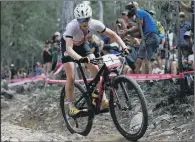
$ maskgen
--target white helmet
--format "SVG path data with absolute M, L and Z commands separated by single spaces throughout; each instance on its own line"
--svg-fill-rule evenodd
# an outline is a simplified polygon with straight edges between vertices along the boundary
M 60 36 L 60 33 L 59 32 L 55 32 L 54 36 L 55 35 L 56 36 Z
M 84 3 L 77 5 L 75 9 L 74 10 L 74 15 L 76 19 L 79 19 L 88 18 L 92 16 L 92 10 L 90 6 L 87 4 Z

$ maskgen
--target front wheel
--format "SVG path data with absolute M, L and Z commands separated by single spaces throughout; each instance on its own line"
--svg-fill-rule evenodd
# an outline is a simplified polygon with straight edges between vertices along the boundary
M 93 117 L 94 119 L 93 113 L 91 107 L 89 97 L 85 96 L 84 97 L 85 90 L 82 86 L 82 85 L 76 82 L 75 81 L 74 87 L 75 85 L 75 96 L 76 100 L 74 104 L 78 109 L 87 110 L 87 112 L 80 115 L 81 116 L 74 117 L 70 117 L 68 113 L 69 109 L 69 107 L 66 103 L 65 86 L 63 88 L 61 92 L 60 101 L 60 105 L 62 113 L 64 119 L 68 130 L 72 133 L 76 133 L 80 134 L 84 136 L 88 135 L 92 127 Z
M 110 93 L 110 110 L 111 116 L 115 125 L 118 130 L 126 139 L 131 140 L 137 140 L 141 138 L 145 133 L 147 129 L 148 123 L 148 113 L 145 98 L 143 93 L 141 89 L 137 83 L 132 79 L 126 76 L 118 76 L 113 80 L 112 89 Z

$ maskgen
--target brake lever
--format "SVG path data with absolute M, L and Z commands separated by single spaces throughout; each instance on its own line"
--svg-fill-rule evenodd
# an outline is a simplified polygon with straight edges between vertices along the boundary
M 98 61 L 94 59 L 90 60 L 90 64 L 91 63 L 95 65 L 98 65 Z

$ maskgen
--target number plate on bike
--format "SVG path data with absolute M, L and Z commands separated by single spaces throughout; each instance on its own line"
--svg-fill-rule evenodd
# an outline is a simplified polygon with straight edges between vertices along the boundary
M 119 59 L 116 55 L 112 54 L 108 54 L 103 56 L 102 55 L 103 61 L 106 65 L 108 67 L 110 67 L 114 65 L 119 65 L 120 64 L 120 60 Z

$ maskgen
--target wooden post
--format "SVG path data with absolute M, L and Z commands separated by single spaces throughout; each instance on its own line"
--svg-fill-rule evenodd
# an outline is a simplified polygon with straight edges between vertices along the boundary
M 177 1 L 175 1 L 176 11 L 176 15 L 177 19 L 176 20 L 177 24 L 175 25 L 177 25 L 177 29 L 176 32 L 177 30 L 176 36 L 177 34 L 177 38 L 178 44 L 177 42 L 178 50 L 178 61 L 179 69 L 179 73 L 182 73 L 183 72 L 182 59 L 181 47 L 180 32 L 180 24 L 179 9 L 179 2 Z M 180 98 L 182 99 L 185 95 L 184 90 L 185 88 L 184 84 L 184 80 L 182 77 L 180 80 Z

